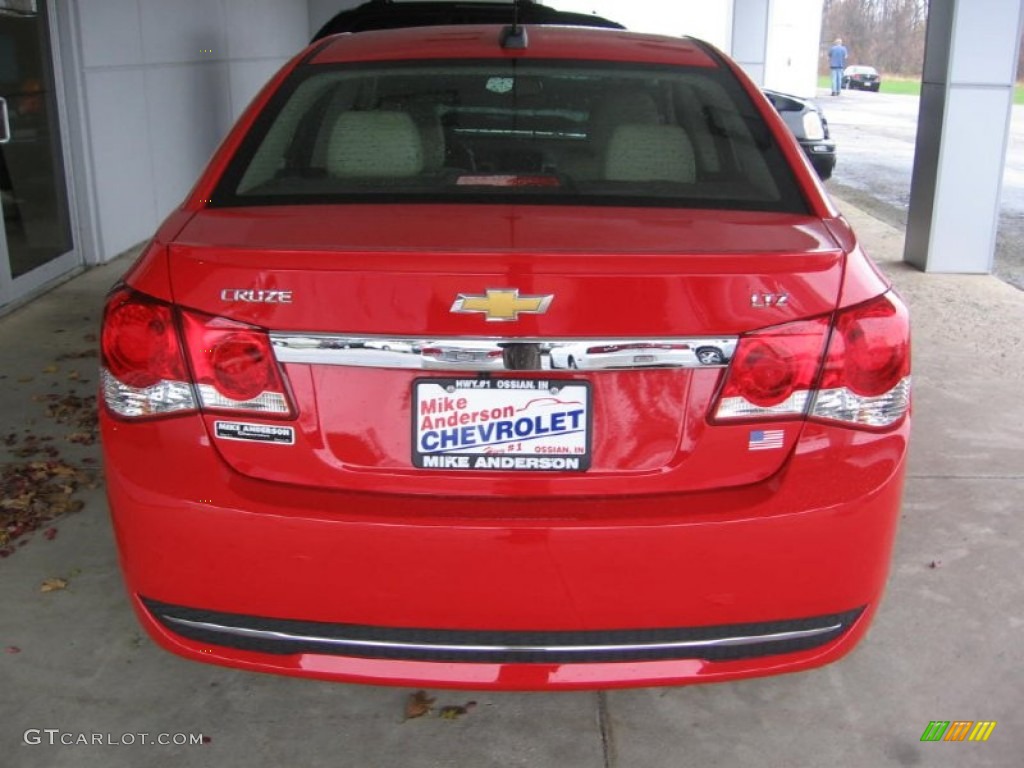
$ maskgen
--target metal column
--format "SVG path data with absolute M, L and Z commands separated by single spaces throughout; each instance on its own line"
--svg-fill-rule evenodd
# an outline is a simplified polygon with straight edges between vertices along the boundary
M 904 260 L 928 272 L 987 273 L 992 271 L 1000 204 L 1000 197 L 1024 5 L 1024 0 L 931 0 L 927 32 L 924 70 Z
M 764 86 L 770 15 L 772 0 L 733 0 L 731 55 L 758 85 Z

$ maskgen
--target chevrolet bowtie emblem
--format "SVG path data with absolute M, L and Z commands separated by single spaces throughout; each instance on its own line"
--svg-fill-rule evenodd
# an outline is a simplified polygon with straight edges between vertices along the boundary
M 553 299 L 553 295 L 520 296 L 518 289 L 487 289 L 485 296 L 459 294 L 451 308 L 451 313 L 484 313 L 487 321 L 517 321 L 519 313 L 538 314 L 546 313 Z

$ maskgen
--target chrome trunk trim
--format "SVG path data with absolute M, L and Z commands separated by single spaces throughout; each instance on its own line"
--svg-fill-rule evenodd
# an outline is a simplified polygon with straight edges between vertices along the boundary
M 416 370 L 482 372 L 558 370 L 613 371 L 631 370 L 717 368 L 727 366 L 735 351 L 739 337 L 559 338 L 450 337 L 441 338 L 362 336 L 331 334 L 272 332 L 270 338 L 278 361 L 285 363 Z

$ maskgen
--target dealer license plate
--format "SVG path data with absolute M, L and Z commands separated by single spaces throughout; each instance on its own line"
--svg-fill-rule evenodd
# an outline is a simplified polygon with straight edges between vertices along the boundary
M 591 392 L 589 382 L 554 380 L 489 378 L 485 379 L 434 378 L 417 380 L 414 384 L 413 411 L 413 465 L 419 468 L 497 471 L 584 471 L 590 467 L 591 443 Z

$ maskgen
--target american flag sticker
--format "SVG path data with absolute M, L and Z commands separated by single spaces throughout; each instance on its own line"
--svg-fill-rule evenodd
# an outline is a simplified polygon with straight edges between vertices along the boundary
M 784 430 L 752 430 L 749 435 L 748 449 L 752 451 L 759 450 L 765 450 L 782 449 L 784 440 Z

